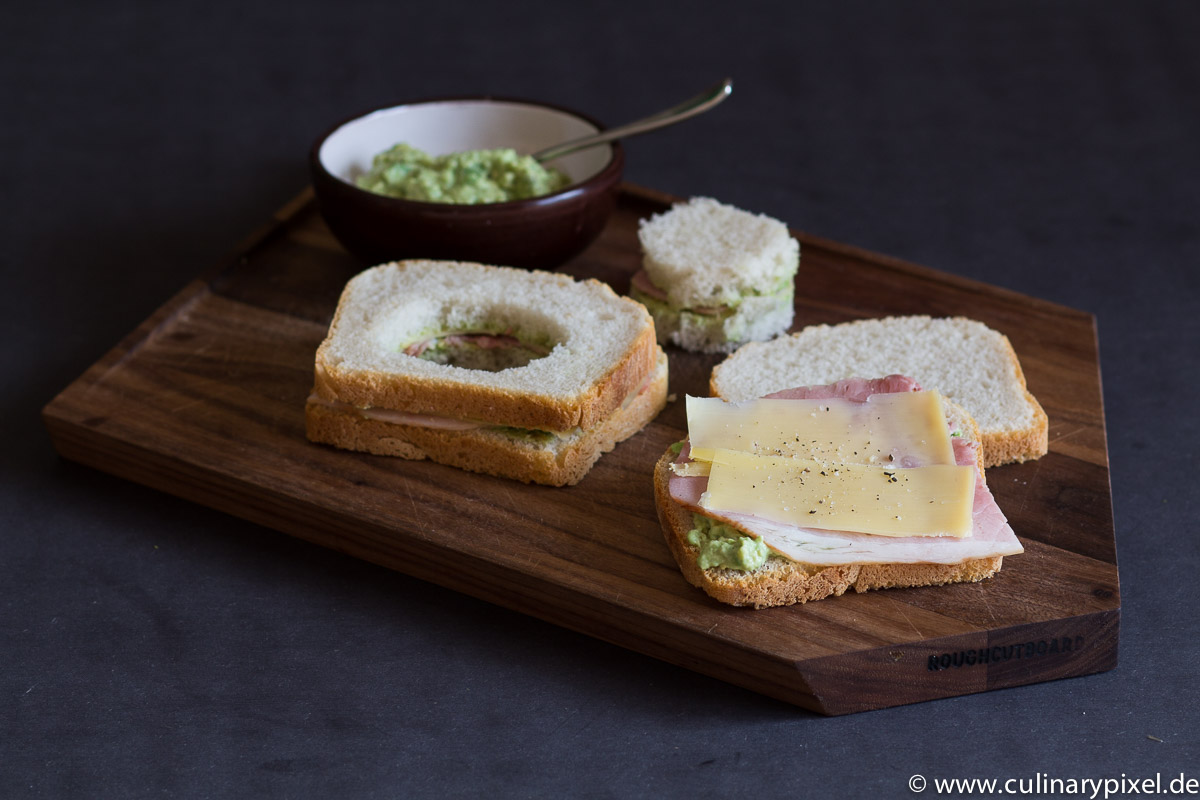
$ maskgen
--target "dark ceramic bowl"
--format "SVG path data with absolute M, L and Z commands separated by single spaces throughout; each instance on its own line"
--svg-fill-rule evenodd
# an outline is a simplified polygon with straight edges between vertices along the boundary
M 524 154 L 603 129 L 597 122 L 577 112 L 529 101 L 481 97 L 426 100 L 375 110 L 336 125 L 317 140 L 310 153 L 310 167 L 319 208 L 333 234 L 351 252 L 369 264 L 405 258 L 454 259 L 500 265 L 552 269 L 579 253 L 599 235 L 615 205 L 625 159 L 620 144 L 602 145 L 556 159 L 549 164 L 567 173 L 573 183 L 556 193 L 518 201 L 470 205 L 412 201 L 383 196 L 358 188 L 352 180 L 370 168 L 373 156 L 402 141 L 434 155 L 467 150 L 511 147 Z

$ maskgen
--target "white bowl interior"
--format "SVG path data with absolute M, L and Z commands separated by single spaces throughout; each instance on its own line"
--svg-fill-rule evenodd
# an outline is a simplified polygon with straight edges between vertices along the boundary
M 436 155 L 475 149 L 512 148 L 524 155 L 575 138 L 595 133 L 595 126 L 569 113 L 539 106 L 506 101 L 478 100 L 458 100 L 411 104 L 377 111 L 344 124 L 329 135 L 318 151 L 318 158 L 329 173 L 349 182 L 369 169 L 374 155 L 402 142 Z M 612 158 L 611 146 L 602 145 L 556 159 L 550 164 L 566 173 L 575 182 L 583 181 L 604 169 Z

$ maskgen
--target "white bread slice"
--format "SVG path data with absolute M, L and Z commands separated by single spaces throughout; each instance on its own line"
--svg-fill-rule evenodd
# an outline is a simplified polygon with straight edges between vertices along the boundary
M 738 606 L 767 607 L 802 603 L 840 595 L 851 588 L 860 593 L 873 589 L 912 587 L 978 581 L 991 577 L 1002 568 L 1003 556 L 967 560 L 957 564 L 852 564 L 826 567 L 798 562 L 774 555 L 755 571 L 745 571 L 723 568 L 701 568 L 698 564 L 699 549 L 686 539 L 693 526 L 693 512 L 671 499 L 669 484 L 672 473 L 669 467 L 676 457 L 669 448 L 655 465 L 654 488 L 657 513 L 666 541 L 686 580 L 720 602 Z M 945 401 L 948 424 L 968 441 L 979 442 L 979 429 L 968 413 L 951 401 Z M 977 480 L 984 481 L 983 467 L 978 467 Z
M 657 367 L 658 354 L 653 321 L 642 305 L 619 296 L 599 280 L 576 281 L 566 275 L 464 263 L 420 260 L 387 264 L 371 268 L 350 280 L 343 292 L 327 336 L 316 352 L 314 396 L 323 401 L 561 433 L 580 428 L 588 431 L 619 409 L 633 390 L 639 389 Z M 403 353 L 406 347 L 431 335 L 478 330 L 507 331 L 554 346 L 550 353 L 521 366 L 493 372 L 436 363 Z
M 631 296 L 645 303 L 655 317 L 659 341 L 702 352 L 729 352 L 742 342 L 769 339 L 790 327 L 793 316 L 794 279 L 799 263 L 799 245 L 782 222 L 765 215 L 748 212 L 706 197 L 697 197 L 638 223 L 645 275 L 662 296 L 651 296 L 634 285 Z
M 713 369 L 709 388 L 714 395 L 733 401 L 752 399 L 790 387 L 827 384 L 851 377 L 866 377 L 899 373 L 915 378 L 924 389 L 935 389 L 963 406 L 978 423 L 982 441 L 983 467 L 1040 458 L 1048 450 L 1048 418 L 1028 388 L 1019 361 L 1007 337 L 981 323 L 965 318 L 932 318 L 925 315 L 862 320 L 835 325 L 810 326 L 794 334 L 770 342 L 747 344 Z
M 580 429 L 562 436 L 530 436 L 488 427 L 462 431 L 398 424 L 367 417 L 351 408 L 334 408 L 319 404 L 310 404 L 306 413 L 307 435 L 310 440 L 359 451 L 418 460 L 425 459 L 471 471 L 553 486 L 574 485 L 583 478 L 603 453 L 611 451 L 616 444 L 638 432 L 663 409 L 666 401 L 668 379 L 667 358 L 660 350 L 658 366 L 647 383 L 615 412 L 589 429 Z

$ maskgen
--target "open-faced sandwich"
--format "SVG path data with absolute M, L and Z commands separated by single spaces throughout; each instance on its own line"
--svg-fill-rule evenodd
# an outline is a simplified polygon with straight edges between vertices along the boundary
M 893 375 L 879 380 L 852 379 L 829 385 L 798 388 L 735 404 L 716 398 L 688 398 L 689 438 L 660 458 L 654 474 L 656 504 L 666 540 L 686 579 L 721 602 L 761 608 L 816 600 L 847 591 L 976 581 L 993 576 L 1006 556 L 1024 551 L 987 487 L 980 461 L 978 427 L 963 409 L 905 376 Z
M 654 476 L 656 505 L 668 544 L 687 580 L 725 603 L 761 607 L 804 602 L 846 592 L 983 580 L 1001 568 L 1003 557 L 1023 550 L 987 487 L 984 467 L 1039 457 L 1047 450 L 1047 417 L 1028 387 L 1009 339 L 976 320 L 914 316 L 815 326 L 770 342 L 747 344 L 714 368 L 709 382 L 714 398 L 688 398 L 689 438 L 659 459 Z

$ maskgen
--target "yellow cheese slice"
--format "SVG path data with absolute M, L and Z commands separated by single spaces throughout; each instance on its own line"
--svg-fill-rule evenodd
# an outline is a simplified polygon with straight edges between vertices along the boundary
M 682 477 L 707 477 L 710 473 L 710 463 L 706 461 L 697 461 L 693 460 L 680 463 L 671 463 L 670 468 L 673 474 Z
M 940 394 L 935 391 L 878 394 L 861 403 L 838 398 L 815 400 L 761 399 L 733 404 L 717 398 L 686 397 L 691 459 L 711 461 L 713 451 L 719 448 L 768 455 L 789 455 L 830 463 L 897 464 L 903 458 L 914 465 L 956 464 Z
M 713 450 L 707 488 L 699 503 L 705 509 L 750 514 L 777 522 L 825 530 L 846 530 L 884 536 L 940 536 L 965 537 L 971 535 L 975 474 L 975 467 L 942 465 L 904 469 L 857 464 L 832 464 L 794 457 L 757 455 L 729 449 Z

